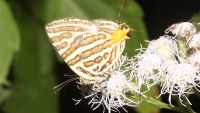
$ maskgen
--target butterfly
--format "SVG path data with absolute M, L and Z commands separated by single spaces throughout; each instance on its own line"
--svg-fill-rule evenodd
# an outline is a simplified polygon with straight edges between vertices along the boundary
M 59 19 L 46 24 L 45 28 L 48 36 L 52 44 L 56 50 L 70 68 L 78 75 L 83 79 L 88 81 L 87 83 L 91 83 L 89 81 L 101 81 L 107 78 L 103 73 L 109 71 L 109 70 L 117 59 L 118 59 L 124 50 L 125 46 L 125 41 L 130 38 L 126 35 L 130 32 L 130 28 L 125 24 L 118 24 L 115 22 L 108 20 L 100 19 L 90 20 L 83 19 L 71 17 L 69 18 Z

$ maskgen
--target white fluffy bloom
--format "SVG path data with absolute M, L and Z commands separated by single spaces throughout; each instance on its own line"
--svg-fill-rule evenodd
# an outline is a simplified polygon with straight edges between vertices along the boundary
M 169 58 L 173 58 L 175 54 L 176 54 L 178 49 L 176 43 L 172 38 L 172 37 L 165 35 L 166 36 L 161 36 L 159 39 L 151 41 L 148 46 L 147 51 L 147 52 L 151 53 L 155 53 L 158 54 L 163 57 L 167 59 Z
M 163 71 L 165 70 L 163 66 L 163 61 L 162 57 L 158 56 L 160 55 L 152 54 L 144 54 L 146 53 L 139 55 L 136 57 L 138 58 L 135 71 L 137 72 L 135 72 L 136 74 L 136 78 L 138 86 L 141 87 L 143 85 L 147 86 L 147 88 L 151 87 L 151 86 L 156 84 L 157 83 L 158 83 L 160 75 L 162 75 Z
M 188 22 L 182 22 L 175 24 L 171 25 L 168 29 L 166 29 L 165 33 L 169 33 L 170 32 L 176 36 L 185 37 L 189 37 L 193 35 L 196 31 L 196 29 L 194 25 L 192 23 Z
M 188 59 L 190 63 L 191 64 L 200 71 L 200 51 L 197 51 L 197 52 L 193 54 L 193 55 L 188 58 Z
M 200 48 L 200 32 L 199 32 L 197 33 L 196 33 L 192 36 L 191 36 L 189 41 L 188 44 L 189 48 Z
M 155 40 L 149 42 L 149 45 L 145 52 L 143 49 L 139 49 L 141 50 L 141 53 L 137 55 L 136 56 L 135 70 L 134 73 L 136 73 L 136 78 L 138 86 L 140 87 L 143 85 L 147 86 L 147 88 L 151 87 L 151 86 L 156 84 L 160 82 L 160 79 L 162 75 L 166 73 L 166 70 L 167 62 L 169 62 L 171 58 L 172 59 L 174 60 L 175 58 L 175 54 L 177 54 L 177 46 L 172 37 L 168 36 L 161 36 L 159 39 Z
M 182 98 L 183 99 L 184 97 L 190 103 L 186 95 L 189 94 L 193 93 L 193 88 L 196 88 L 198 91 L 198 83 L 200 79 L 199 74 L 199 70 L 194 66 L 199 66 L 200 60 L 200 54 L 196 54 L 195 56 L 189 58 L 190 62 L 184 53 L 187 53 L 180 50 L 180 46 L 177 46 L 176 42 L 177 41 L 172 38 L 174 37 L 166 36 L 161 36 L 159 39 L 155 40 L 149 42 L 149 45 L 147 49 L 141 49 L 142 51 L 140 54 L 136 55 L 135 71 L 136 75 L 136 81 L 139 87 L 143 86 L 141 85 L 146 85 L 148 88 L 156 84 L 160 83 L 162 88 L 161 91 L 160 95 L 167 93 L 169 94 L 169 101 L 171 105 L 171 97 L 175 95 L 178 95 L 180 101 L 184 106 Z
M 107 109 L 109 113 L 111 113 L 111 111 L 118 111 L 118 108 L 123 108 L 124 105 L 135 106 L 136 106 L 141 102 L 139 101 L 134 101 L 127 98 L 125 94 L 128 92 L 136 92 L 137 94 L 141 94 L 138 88 L 132 85 L 131 84 L 132 79 L 128 79 L 123 73 L 118 71 L 115 71 L 111 73 L 110 78 L 107 79 L 109 80 L 106 80 L 100 83 L 95 83 L 92 88 L 90 93 L 87 97 L 86 95 L 85 98 L 91 98 L 91 100 L 88 104 L 92 104 L 93 109 L 95 109 L 101 105 L 102 105 Z M 87 92 L 88 94 L 88 91 Z
M 171 105 L 171 96 L 176 95 L 178 95 L 180 102 L 184 105 L 182 98 L 184 98 L 190 103 L 186 95 L 188 94 L 192 94 L 193 93 L 192 89 L 198 86 L 195 81 L 197 78 L 197 72 L 198 72 L 191 64 L 187 63 L 176 63 L 174 62 L 173 64 L 169 65 L 168 69 L 167 67 L 167 72 L 162 83 L 161 95 L 162 94 L 169 93 L 169 98 L 168 98 Z

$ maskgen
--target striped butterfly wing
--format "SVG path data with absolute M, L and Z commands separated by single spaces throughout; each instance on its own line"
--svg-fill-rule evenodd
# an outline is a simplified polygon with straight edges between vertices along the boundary
M 101 74 L 109 69 L 113 63 L 121 54 L 124 48 L 125 42 L 126 41 L 122 41 L 119 43 L 114 43 L 111 39 L 112 35 L 119 27 L 119 25 L 111 21 L 101 20 L 88 21 L 86 20 L 75 18 L 65 18 L 67 19 L 62 19 L 54 21 L 46 25 L 46 31 L 53 45 L 56 49 L 73 71 L 83 78 L 87 80 L 101 80 L 105 78 L 101 76 Z

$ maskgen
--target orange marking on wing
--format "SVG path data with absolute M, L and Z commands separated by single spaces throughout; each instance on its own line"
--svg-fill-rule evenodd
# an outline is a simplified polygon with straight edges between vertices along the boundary
M 93 66 L 95 64 L 94 60 L 89 60 L 91 61 L 84 62 L 84 66 L 87 67 Z

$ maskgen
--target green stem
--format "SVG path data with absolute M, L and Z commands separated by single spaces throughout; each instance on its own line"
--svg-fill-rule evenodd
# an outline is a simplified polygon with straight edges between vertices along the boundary
M 190 103 L 187 103 L 187 107 L 184 107 L 189 109 L 185 109 L 189 112 L 187 113 L 196 113 L 191 107 L 189 104 Z
M 200 98 L 200 92 L 196 90 L 194 90 L 194 94 Z
M 173 107 L 170 105 L 162 102 L 157 99 L 150 97 L 146 96 L 146 98 L 145 98 L 142 96 L 134 96 L 130 94 L 127 95 L 131 98 L 129 99 L 140 100 L 142 99 L 143 102 L 144 100 L 144 102 L 152 104 L 159 107 L 159 108 L 163 108 L 171 110 L 182 113 L 187 113 L 189 112 L 184 109 L 180 108 L 175 106 Z M 190 112 L 189 113 L 194 113 L 196 112 Z
M 187 112 L 185 113 L 197 113 L 194 111 L 193 110 L 190 106 L 190 105 L 185 98 L 183 101 L 186 101 L 183 103 L 187 106 L 183 106 L 180 102 L 178 97 L 176 96 L 174 96 L 175 101 L 176 101 L 181 108 L 181 109 L 185 109 L 183 110 Z

